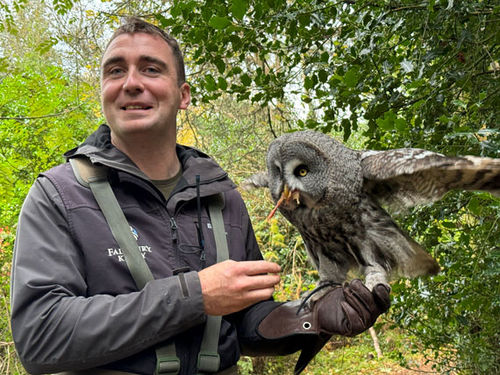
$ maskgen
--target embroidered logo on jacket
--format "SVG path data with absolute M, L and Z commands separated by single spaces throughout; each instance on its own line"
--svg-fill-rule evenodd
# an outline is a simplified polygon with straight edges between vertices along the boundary
M 130 225 L 130 229 L 132 233 L 132 234 L 134 237 L 137 242 L 139 235 L 138 237 L 138 233 L 136 229 L 131 226 Z
M 117 258 L 119 262 L 125 262 L 125 256 L 121 248 L 108 248 L 107 251 L 109 257 L 115 257 Z M 139 249 L 141 254 L 145 259 L 147 253 L 152 253 L 152 251 L 151 246 L 147 245 L 138 245 L 138 249 Z M 130 225 L 130 229 L 132 234 L 136 241 L 138 240 L 139 236 L 138 231 Z

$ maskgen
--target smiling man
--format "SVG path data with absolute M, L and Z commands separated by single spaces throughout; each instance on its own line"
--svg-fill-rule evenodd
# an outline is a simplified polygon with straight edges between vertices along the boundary
M 176 118 L 178 111 L 186 109 L 190 102 L 190 87 L 185 81 L 184 63 L 177 42 L 159 28 L 140 19 L 131 18 L 114 33 L 102 57 L 101 76 L 102 109 L 108 125 L 101 125 L 84 143 L 64 155 L 69 160 L 82 159 L 105 170 L 109 184 L 124 214 L 137 246 L 133 246 L 141 255 L 153 278 L 142 287 L 137 287 L 124 249 L 119 246 L 91 190 L 75 174 L 69 162 L 41 174 L 27 196 L 19 220 L 12 274 L 12 330 L 17 352 L 26 369 L 33 374 L 48 373 L 111 375 L 124 374 L 190 374 L 201 373 L 236 374 L 238 357 L 243 353 L 251 355 L 281 355 L 303 350 L 297 368 L 298 373 L 333 334 L 353 335 L 368 329 L 389 306 L 389 292 L 383 285 L 371 292 L 359 281 L 338 287 L 313 304 L 298 309 L 299 302 L 276 303 L 270 298 L 279 279 L 280 265 L 262 260 L 244 203 L 226 173 L 204 153 L 176 143 Z M 218 263 L 215 229 L 209 211 L 214 195 L 223 197 L 222 215 L 229 259 Z M 206 337 L 216 345 L 208 367 L 197 359 Z M 207 321 L 214 316 L 222 316 L 219 329 L 204 333 Z M 168 369 L 157 368 L 157 363 L 169 363 Z M 174 349 L 165 356 L 160 353 L 166 347 Z

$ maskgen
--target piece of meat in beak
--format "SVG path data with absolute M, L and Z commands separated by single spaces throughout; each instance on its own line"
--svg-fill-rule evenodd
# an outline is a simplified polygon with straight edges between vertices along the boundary
M 285 184 L 283 191 L 280 197 L 275 206 L 265 220 L 269 221 L 274 215 L 279 207 L 280 207 L 284 202 L 286 206 L 288 204 L 293 200 L 295 200 L 297 205 L 301 204 L 300 203 L 300 192 L 297 190 L 290 191 L 289 187 Z

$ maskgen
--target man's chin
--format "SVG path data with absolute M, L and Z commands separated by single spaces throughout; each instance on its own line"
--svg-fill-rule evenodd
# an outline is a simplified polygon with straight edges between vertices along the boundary
M 140 118 L 132 118 L 122 119 L 112 122 L 108 122 L 111 129 L 117 132 L 124 133 L 134 133 L 147 131 L 156 127 L 157 127 L 153 120 L 142 117 Z

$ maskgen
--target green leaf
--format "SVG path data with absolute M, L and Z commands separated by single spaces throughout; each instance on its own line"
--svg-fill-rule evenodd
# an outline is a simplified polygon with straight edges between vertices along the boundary
M 220 30 L 224 29 L 230 25 L 231 25 L 231 21 L 228 19 L 224 17 L 218 16 L 214 16 L 209 20 L 208 25 L 216 29 Z
M 394 120 L 394 123 L 395 129 L 401 132 L 406 131 L 408 127 L 407 122 L 402 118 L 398 118 Z
M 329 73 L 325 70 L 324 71 L 323 69 L 318 72 L 319 81 L 323 83 L 327 82 Z
M 320 61 L 324 63 L 328 63 L 330 58 L 330 53 L 327 52 L 323 52 L 320 57 Z
M 441 115 L 439 118 L 440 122 L 444 124 L 445 124 L 449 123 L 450 119 L 450 118 L 445 115 Z
M 219 73 L 222 74 L 224 73 L 226 66 L 226 64 L 221 58 L 217 56 L 214 61 L 214 65 L 215 64 L 217 68 Z
M 247 11 L 248 5 L 246 1 L 244 0 L 232 0 L 232 4 L 230 8 L 231 12 L 236 19 L 242 20 Z
M 357 69 L 351 69 L 347 71 L 344 76 L 344 81 L 347 87 L 349 87 L 354 88 L 357 84 L 359 80 L 359 77 Z
M 314 87 L 314 83 L 312 78 L 310 76 L 306 76 L 304 82 L 304 86 L 306 90 L 309 90 L 313 88 Z
M 341 123 L 341 125 L 343 129 L 343 141 L 346 142 L 349 138 L 351 134 L 351 122 L 347 119 L 344 118 Z
M 240 79 L 243 84 L 243 85 L 247 86 L 247 87 L 251 85 L 252 80 L 248 74 L 244 73 L 244 74 L 240 76 Z
M 482 215 L 482 204 L 481 199 L 480 199 L 476 196 L 474 196 L 469 202 L 467 206 L 471 213 L 472 213 L 476 215 Z
M 453 104 L 457 106 L 465 109 L 467 107 L 467 103 L 459 99 L 456 99 L 452 101 Z
M 182 3 L 176 3 L 170 10 L 170 12 L 169 12 L 172 18 L 176 18 L 180 16 L 182 13 Z
M 452 229 L 455 228 L 456 228 L 456 224 L 454 222 L 446 221 L 442 221 L 441 224 L 443 227 Z
M 389 111 L 385 113 L 383 118 L 377 118 L 376 122 L 379 128 L 385 131 L 393 130 L 394 128 L 396 115 L 391 111 Z
M 219 77 L 217 81 L 217 84 L 218 88 L 225 91 L 226 90 L 228 86 L 227 82 L 223 77 Z
M 215 80 L 213 76 L 209 74 L 205 76 L 205 89 L 210 92 L 213 91 L 215 91 L 217 89 L 217 85 Z

